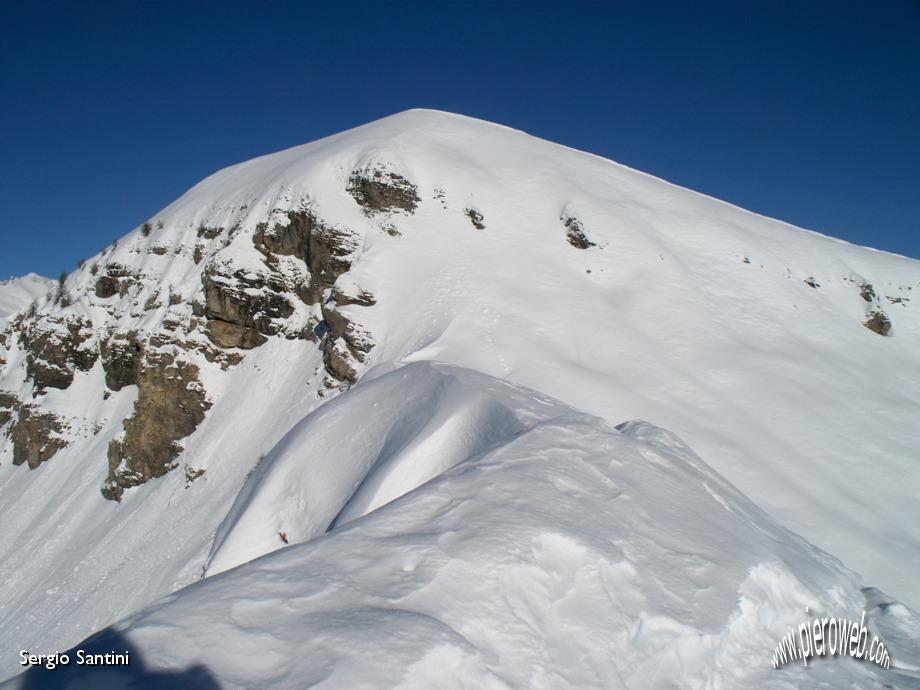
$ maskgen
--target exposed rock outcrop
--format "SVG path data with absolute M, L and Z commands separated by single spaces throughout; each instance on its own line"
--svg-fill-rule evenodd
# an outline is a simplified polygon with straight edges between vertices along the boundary
M 307 263 L 311 278 L 306 300 L 309 305 L 321 301 L 324 291 L 332 286 L 340 276 L 351 268 L 353 255 L 358 247 L 356 236 L 350 230 L 319 225 L 311 235 Z
M 314 317 L 302 330 L 301 337 L 322 343 L 325 369 L 335 380 L 346 382 L 355 382 L 358 374 L 357 364 L 364 362 L 374 342 L 364 330 L 348 321 L 335 307 L 350 305 L 371 306 L 377 302 L 371 293 L 356 286 L 346 291 L 336 281 L 350 269 L 358 244 L 356 235 L 348 229 L 325 225 L 309 208 L 287 212 L 282 222 L 260 224 L 253 238 L 256 248 L 267 257 L 269 268 L 276 256 L 292 256 L 303 261 L 309 273 L 309 284 L 299 295 L 306 304 L 320 305 L 324 320 L 318 323 Z M 224 316 L 219 320 L 210 320 L 208 326 L 211 340 L 222 347 L 242 347 L 251 342 L 251 347 L 261 344 L 244 322 Z M 386 186 L 393 180 L 382 175 L 356 194 L 376 208 L 401 197 L 389 196 L 376 185 Z M 325 292 L 332 289 L 330 300 L 324 304 Z M 209 319 L 217 311 L 209 307 Z
M 211 240 L 220 236 L 225 229 L 221 227 L 209 227 L 203 224 L 198 226 L 197 233 L 197 237 Z
M 7 362 L 5 355 L 11 338 L 11 332 L 8 330 L 0 330 L 0 370 Z
M 404 177 L 382 168 L 355 170 L 349 178 L 347 190 L 368 216 L 383 212 L 400 211 L 411 213 L 415 211 L 420 200 L 417 188 Z
M 67 441 L 60 437 L 63 427 L 58 418 L 51 412 L 40 410 L 32 405 L 16 405 L 17 417 L 8 431 L 13 444 L 13 465 L 20 465 L 26 462 L 30 469 L 34 469 L 51 458 L 61 449 L 67 446 Z
M 585 232 L 582 222 L 577 218 L 573 216 L 564 216 L 562 219 L 566 232 L 566 239 L 572 246 L 581 249 L 587 249 L 597 244 L 590 241 Z
M 265 255 L 276 254 L 294 256 L 306 261 L 309 253 L 309 240 L 314 228 L 318 224 L 315 217 L 308 209 L 298 211 L 291 211 L 286 214 L 287 223 L 278 222 L 270 225 L 268 221 L 259 223 L 253 236 L 253 241 L 256 248 Z
M 252 349 L 261 345 L 267 341 L 266 337 L 251 327 L 220 320 L 210 320 L 206 327 L 206 332 L 212 343 L 221 348 Z
M 102 362 L 105 375 L 106 385 L 112 390 L 117 391 L 128 385 L 136 385 L 138 380 L 138 373 L 143 357 L 143 345 L 138 339 L 137 331 L 131 331 L 124 333 L 117 333 L 101 345 Z
M 212 266 L 202 274 L 205 297 L 204 314 L 208 319 L 207 332 L 212 341 L 220 347 L 236 347 L 249 349 L 265 342 L 265 336 L 277 334 L 281 326 L 276 320 L 288 318 L 294 311 L 294 307 L 285 295 L 291 288 L 281 277 L 269 272 L 259 273 L 240 269 L 228 274 L 223 272 L 220 267 Z
M 323 353 L 323 363 L 328 374 L 338 381 L 352 383 L 356 382 L 358 372 L 355 366 L 355 359 L 343 340 L 327 338 L 324 342 Z
M 863 323 L 868 329 L 880 335 L 885 336 L 890 335 L 892 327 L 891 321 L 885 312 L 879 309 L 874 309 L 867 314 L 867 320 Z
M 118 294 L 124 295 L 134 281 L 135 277 L 132 271 L 127 267 L 121 264 L 112 262 L 105 267 L 105 274 L 97 279 L 94 287 L 95 295 L 101 299 L 107 299 Z
M 351 268 L 352 258 L 358 247 L 357 236 L 352 230 L 323 224 L 309 208 L 286 212 L 284 222 L 259 224 L 253 238 L 254 246 L 270 259 L 273 255 L 292 256 L 304 261 L 310 275 L 309 285 L 301 293 L 301 297 L 306 304 L 318 303 L 322 298 L 323 292 L 334 284 L 337 278 Z
M 54 316 L 44 316 L 33 320 L 24 320 L 19 323 L 19 340 L 26 353 L 26 373 L 28 378 L 34 382 L 37 393 L 49 388 L 67 389 L 71 384 L 76 370 L 89 371 L 95 363 L 98 353 L 92 341 L 92 328 L 89 322 L 75 316 L 60 317 Z
M 203 469 L 193 468 L 187 465 L 186 464 L 185 469 L 186 489 L 195 481 L 205 474 L 206 470 Z
M 484 217 L 482 213 L 472 208 L 465 208 L 464 213 L 468 218 L 476 229 L 481 230 L 485 230 Z
M 13 414 L 19 407 L 19 401 L 16 395 L 4 391 L 0 391 L 0 427 L 2 427 L 11 419 Z
M 346 315 L 333 306 L 324 305 L 322 311 L 327 330 L 323 343 L 323 358 L 325 367 L 328 373 L 337 380 L 352 383 L 356 382 L 358 371 L 357 365 L 366 361 L 366 357 L 375 344 L 369 333 L 365 329 L 349 320 Z
M 117 294 L 118 294 L 118 281 L 110 276 L 101 276 L 96 280 L 95 287 L 95 295 L 101 299 L 107 299 Z
M 191 434 L 203 420 L 210 405 L 199 379 L 198 367 L 167 352 L 148 352 L 138 376 L 138 396 L 132 415 L 124 421 L 124 436 L 111 441 L 108 452 L 109 473 L 101 492 L 106 499 L 120 501 L 124 490 L 165 474 L 177 466 L 176 458 L 183 448 L 177 441 Z
M 203 224 L 198 227 L 195 260 L 206 262 L 200 276 L 204 295 L 184 306 L 185 299 L 168 284 L 158 284 L 156 270 L 150 275 L 113 260 L 113 248 L 86 269 L 90 294 L 78 297 L 91 307 L 96 323 L 69 310 L 52 314 L 36 309 L 19 317 L 6 331 L 22 345 L 27 376 L 34 382 L 36 394 L 50 387 L 64 389 L 71 385 L 77 371 L 89 371 L 99 358 L 105 377 L 104 399 L 128 386 L 137 386 L 137 398 L 130 416 L 123 420 L 123 432 L 108 444 L 108 473 L 101 490 L 106 499 L 121 501 L 125 490 L 164 475 L 178 466 L 183 442 L 202 423 L 211 404 L 202 385 L 198 366 L 206 366 L 198 356 L 225 369 L 242 360 L 241 350 L 260 346 L 271 336 L 302 337 L 317 341 L 333 388 L 344 382 L 355 382 L 374 343 L 368 332 L 336 308 L 375 305 L 374 294 L 341 277 L 350 270 L 360 248 L 360 236 L 350 229 L 324 223 L 311 208 L 305 206 L 293 211 L 271 213 L 269 221 L 259 225 L 251 241 L 265 259 L 261 262 L 230 252 L 222 252 L 219 243 L 228 230 Z M 67 445 L 71 429 L 60 416 L 37 405 L 26 405 L 11 394 L 0 397 L 0 424 L 12 441 L 14 462 L 36 467 Z M 414 208 L 415 189 L 399 176 L 381 175 L 365 181 L 356 192 L 372 208 Z M 186 479 L 189 484 L 204 473 L 186 461 Z M 132 253 L 161 253 L 157 247 L 132 247 Z M 97 300 L 118 296 L 131 297 L 105 306 Z M 86 420 L 88 429 L 99 424 L 97 420 Z
M 368 291 L 359 288 L 354 290 L 352 294 L 348 294 L 338 286 L 334 286 L 332 294 L 332 298 L 337 306 L 353 305 L 368 306 L 372 306 L 376 303 L 376 299 L 373 294 Z

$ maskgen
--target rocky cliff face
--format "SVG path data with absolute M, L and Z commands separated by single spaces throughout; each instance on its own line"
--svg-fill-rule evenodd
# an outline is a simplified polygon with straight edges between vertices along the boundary
M 120 501 L 125 491 L 176 469 L 184 440 L 200 427 L 214 403 L 202 379 L 222 375 L 273 338 L 299 342 L 322 376 L 315 393 L 321 397 L 356 382 L 375 344 L 372 333 L 354 318 L 354 307 L 372 308 L 377 300 L 347 274 L 362 251 L 362 233 L 323 216 L 308 193 L 299 198 L 284 195 L 272 209 L 259 212 L 242 203 L 194 223 L 194 231 L 165 218 L 154 218 L 89 261 L 3 326 L 0 343 L 1 386 L 21 373 L 22 384 L 1 395 L 0 419 L 13 446 L 14 462 L 34 469 L 80 438 L 68 436 L 55 411 L 68 407 L 64 397 L 47 398 L 48 389 L 67 391 L 80 375 L 99 382 L 104 401 L 123 390 L 137 396 L 130 414 L 118 420 L 88 413 L 80 419 L 85 426 L 116 425 L 107 453 L 108 472 L 100 488 L 105 498 Z M 420 200 L 415 186 L 385 163 L 353 170 L 341 188 L 362 216 L 413 214 Z

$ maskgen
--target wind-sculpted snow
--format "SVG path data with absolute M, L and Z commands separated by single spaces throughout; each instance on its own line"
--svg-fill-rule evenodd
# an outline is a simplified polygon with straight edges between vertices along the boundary
M 404 494 L 455 465 L 513 437 L 534 422 L 533 411 L 520 410 L 522 394 L 510 395 L 511 387 L 494 387 L 486 375 L 421 363 L 361 385 L 347 397 L 333 400 L 296 425 L 252 472 L 219 532 L 205 573 L 212 575 L 285 545 L 313 539 L 334 526 L 346 524 Z M 557 409 L 547 402 L 547 411 Z
M 187 588 L 102 633 L 101 639 L 122 640 L 162 673 L 195 668 L 222 688 L 620 688 L 709 687 L 814 688 L 909 686 L 911 678 L 846 659 L 773 671 L 769 659 L 777 639 L 806 616 L 860 611 L 865 603 L 857 577 L 834 559 L 778 525 L 671 434 L 641 421 L 615 426 L 517 387 L 476 373 L 439 365 L 416 364 L 388 373 L 343 396 L 299 424 L 268 457 L 222 546 L 239 556 L 243 538 L 261 538 L 256 522 L 278 527 L 266 509 L 271 496 L 284 520 L 298 519 L 308 528 L 296 538 L 310 539 Z M 412 480 L 393 490 L 409 492 L 360 518 L 365 502 L 351 521 L 322 534 L 339 507 L 380 471 L 422 466 L 436 476 L 414 488 Z M 446 432 L 444 427 L 463 427 L 471 410 L 490 408 L 504 418 L 493 434 Z M 52 673 L 32 671 L 32 680 L 49 679 L 59 688 L 80 680 L 82 671 L 70 666 Z M 339 428 L 368 429 L 338 448 L 325 443 Z M 109 669 L 95 680 L 143 681 L 143 674 Z M 296 513 L 286 508 L 292 496 L 300 496 Z

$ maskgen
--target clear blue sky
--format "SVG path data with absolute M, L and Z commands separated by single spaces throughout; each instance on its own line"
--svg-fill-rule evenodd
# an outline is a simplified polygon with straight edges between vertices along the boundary
M 858 243 L 920 258 L 920 4 L 908 0 L 573 3 L 497 2 L 187 2 L 49 3 L 0 0 L 0 277 L 34 271 L 54 276 L 132 229 L 205 176 L 229 164 L 318 138 L 410 107 L 439 108 L 491 120 L 609 158 L 750 209 Z

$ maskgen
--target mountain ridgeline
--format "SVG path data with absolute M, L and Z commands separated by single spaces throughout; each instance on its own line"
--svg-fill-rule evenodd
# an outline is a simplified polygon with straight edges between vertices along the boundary
M 217 552 L 227 567 L 238 564 L 217 543 L 267 471 L 263 460 L 301 419 L 375 379 L 413 362 L 442 362 L 522 385 L 613 423 L 642 418 L 676 433 L 758 506 L 908 604 L 920 604 L 915 573 L 920 564 L 919 474 L 904 450 L 920 446 L 916 415 L 920 399 L 920 261 L 852 245 L 757 215 L 605 160 L 502 127 L 447 113 L 415 110 L 219 171 L 58 281 L 0 284 L 0 576 L 12 584 L 0 596 L 0 620 L 13 621 L 10 640 L 65 645 L 203 576 Z M 261 523 L 245 555 L 250 559 L 342 525 L 333 514 L 327 524 Z M 299 516 L 319 499 L 284 475 L 273 479 Z M 381 505 L 376 490 L 341 485 L 342 505 Z M 318 461 L 322 450 L 305 436 L 290 467 Z M 53 589 L 78 604 L 48 607 L 39 593 Z M 386 497 L 391 500 L 432 478 L 423 473 Z M 80 553 L 64 575 L 49 566 Z M 154 571 L 144 592 L 131 584 Z
M 109 469 L 101 494 L 118 501 L 125 490 L 177 468 L 182 443 L 204 420 L 211 403 L 199 375 L 202 365 L 229 371 L 250 351 L 274 337 L 307 341 L 321 353 L 325 374 L 319 394 L 356 382 L 374 345 L 374 335 L 358 319 L 340 310 L 345 306 L 374 306 L 375 295 L 350 280 L 349 269 L 361 253 L 364 238 L 358 230 L 324 217 L 308 192 L 298 199 L 286 194 L 275 207 L 251 209 L 247 203 L 222 210 L 218 220 L 203 219 L 193 228 L 156 217 L 91 259 L 15 316 L 0 335 L 0 359 L 5 379 L 15 379 L 9 370 L 23 366 L 27 385 L 0 398 L 14 465 L 27 464 L 32 470 L 81 437 L 76 428 L 100 429 L 100 418 L 75 419 L 39 402 L 50 388 L 67 391 L 77 375 L 89 375 L 99 361 L 104 379 L 103 398 L 128 386 L 138 387 L 132 415 L 120 421 L 124 432 L 111 440 L 108 452 Z M 399 237 L 399 217 L 413 214 L 422 199 L 418 188 L 384 158 L 350 171 L 342 189 L 366 217 L 386 219 L 378 225 L 389 237 Z M 878 295 L 871 282 L 846 275 L 866 305 L 862 325 L 881 336 L 890 336 L 892 324 L 886 307 L 906 304 L 911 285 L 898 285 L 893 294 Z M 564 211 L 559 217 L 559 235 L 572 247 L 584 250 L 595 246 L 577 215 Z M 482 212 L 468 207 L 462 211 L 475 229 L 486 230 Z M 445 202 L 444 188 L 429 190 L 429 203 Z M 820 290 L 814 277 L 807 276 L 802 284 Z M 183 280 L 174 283 L 168 279 L 181 271 Z M 197 274 L 200 279 L 189 285 L 188 274 Z M 471 190 L 450 190 L 457 197 Z

